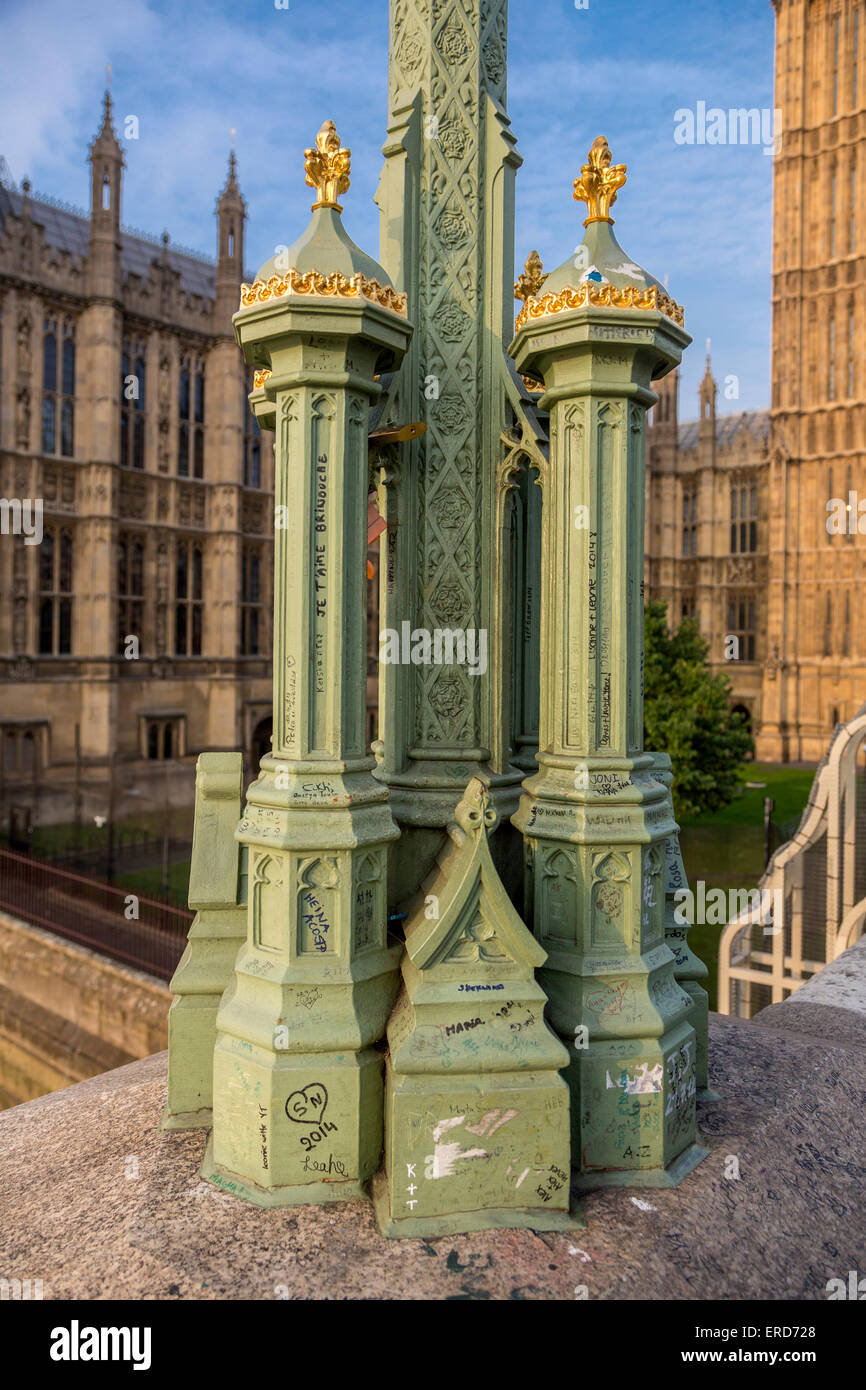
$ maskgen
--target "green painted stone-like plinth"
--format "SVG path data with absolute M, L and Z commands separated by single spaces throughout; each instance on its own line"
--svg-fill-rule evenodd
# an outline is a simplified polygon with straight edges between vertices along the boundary
M 586 1192 L 597 1188 L 614 1187 L 634 1187 L 663 1189 L 677 1187 L 711 1152 L 695 1143 L 689 1146 L 665 1169 L 646 1170 L 638 1176 L 633 1171 L 618 1171 L 606 1170 L 602 1172 L 575 1174 L 573 1180 L 575 1190 Z
M 708 976 L 707 966 L 695 955 L 688 942 L 690 923 L 678 921 L 676 893 L 688 887 L 679 839 L 679 828 L 676 824 L 666 843 L 666 869 L 664 922 L 665 940 L 674 955 L 674 977 L 693 1002 L 689 1019 L 696 1034 L 696 1099 L 703 1104 L 717 1101 L 721 1098 L 708 1087 L 708 1024 L 709 1002 L 708 995 L 701 982 Z M 654 753 L 654 776 L 667 789 L 672 820 L 673 810 L 671 791 L 673 781 L 671 758 L 665 753 Z
M 219 1002 L 233 975 L 235 961 L 246 935 L 246 853 L 235 838 L 242 800 L 243 760 L 241 753 L 206 753 L 199 755 L 196 771 L 194 834 L 190 868 L 189 905 L 196 910 L 185 950 L 169 986 L 174 996 L 168 1018 L 168 1096 L 160 1127 L 167 1131 L 211 1127 L 212 1121 L 213 1052 Z
M 382 1056 L 374 1049 L 280 1055 L 275 1059 L 268 1049 L 248 1049 L 241 1041 L 222 1034 L 214 1053 L 214 1084 L 219 1106 L 212 1150 L 213 1162 L 219 1171 L 242 1175 L 244 1180 L 270 1192 L 307 1190 L 309 1197 L 295 1196 L 293 1201 L 317 1201 L 323 1172 L 331 1180 L 363 1183 L 371 1178 L 380 1164 L 382 1125 Z
M 385 1174 L 376 1211 L 384 1234 L 444 1234 L 493 1226 L 532 1225 L 526 1210 L 568 1217 L 570 1185 L 568 1088 L 559 1073 L 569 1055 L 544 1021 L 545 996 L 534 975 L 545 955 L 516 913 L 493 866 L 486 831 L 497 819 L 481 781 L 473 778 L 456 810 L 452 841 L 406 922 L 407 953 L 402 965 L 404 989 L 389 1020 L 385 1102 Z
M 219 1189 L 261 1208 L 272 1209 L 285 1206 L 366 1200 L 368 1196 L 368 1183 L 341 1179 L 291 1187 L 265 1188 L 224 1168 L 215 1164 L 213 1154 L 213 1135 L 208 1140 L 200 1170 L 200 1177 Z
M 594 1041 L 575 1058 L 566 1074 L 580 1103 L 573 1107 L 572 1145 L 577 1187 L 615 1181 L 615 1186 L 674 1185 L 691 1169 L 678 1163 L 683 1152 L 694 1150 L 696 1163 L 704 1153 L 696 1148 L 694 1060 L 694 1034 L 687 1019 L 656 1040 Z
M 428 1218 L 404 1217 L 393 1219 L 389 1186 L 385 1173 L 378 1173 L 372 1183 L 372 1195 L 377 1224 L 382 1235 L 389 1238 L 430 1237 L 462 1234 L 493 1229 L 527 1229 L 544 1232 L 574 1232 L 586 1229 L 586 1221 L 579 1207 L 568 1211 L 540 1206 L 518 1210 L 512 1207 L 490 1208 Z
M 568 1229 L 584 1225 L 582 1215 L 571 1217 L 569 1167 L 560 1154 L 562 1121 L 567 1112 L 568 1094 L 564 1087 L 550 1085 L 550 1075 L 526 1073 L 439 1079 L 439 1094 L 431 1093 L 431 1076 L 389 1078 L 386 1094 L 386 1172 L 374 1186 L 377 1220 L 384 1235 L 439 1235 L 501 1227 Z M 557 1154 L 561 1162 L 551 1161 L 551 1152 Z

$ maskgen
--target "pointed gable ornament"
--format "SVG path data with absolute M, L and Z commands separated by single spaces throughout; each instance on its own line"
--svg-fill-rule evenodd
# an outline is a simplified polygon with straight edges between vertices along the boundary
M 443 1235 L 496 1227 L 569 1228 L 583 1221 L 569 1216 L 569 1090 L 559 1071 L 568 1064 L 568 1053 L 544 1021 L 546 998 L 534 975 L 547 956 L 521 920 L 504 889 L 492 859 L 487 838 L 497 819 L 483 782 L 473 778 L 456 809 L 450 842 L 420 894 L 405 926 L 407 951 L 402 968 L 404 987 L 387 1027 L 386 1170 L 373 1184 L 379 1226 L 384 1235 Z

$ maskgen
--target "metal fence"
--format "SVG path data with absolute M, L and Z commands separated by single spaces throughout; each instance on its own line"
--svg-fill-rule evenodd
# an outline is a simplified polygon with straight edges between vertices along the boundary
M 854 943 L 866 930 L 866 771 L 862 760 L 866 747 L 866 703 L 851 720 L 836 727 L 828 752 L 818 768 L 807 805 L 793 837 L 775 851 L 758 885 L 764 902 L 772 903 L 773 923 L 755 923 L 748 911 L 728 924 L 720 940 L 718 1012 L 749 1019 L 769 1004 L 780 1002 Z
M 0 907 L 17 917 L 164 980 L 170 979 L 183 953 L 193 913 L 167 902 L 145 897 L 8 850 L 0 849 Z

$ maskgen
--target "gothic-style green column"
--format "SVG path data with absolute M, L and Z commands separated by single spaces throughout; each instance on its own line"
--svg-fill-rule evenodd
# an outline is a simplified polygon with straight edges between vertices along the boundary
M 575 197 L 588 203 L 584 250 L 553 272 L 520 313 L 512 350 L 518 369 L 543 378 L 550 417 L 550 464 L 543 474 L 540 771 L 528 779 L 514 823 L 525 833 L 535 933 L 549 957 L 540 977 L 549 999 L 551 1023 L 572 1048 L 572 1158 L 579 1184 L 670 1185 L 704 1156 L 695 1143 L 695 1033 L 688 1019 L 692 1002 L 674 979 L 674 959 L 664 937 L 665 841 L 675 828 L 666 788 L 653 777 L 653 756 L 643 751 L 643 662 L 644 430 L 646 409 L 657 400 L 650 383 L 678 363 L 689 338 L 682 326 L 682 313 L 655 280 L 630 261 L 613 235 L 609 209 L 625 179 L 625 166 L 612 166 L 606 140 L 598 138 L 575 186 Z
M 696 1074 L 697 1100 L 706 1103 L 720 1099 L 719 1095 L 708 1087 L 708 994 L 700 982 L 707 978 L 708 968 L 695 954 L 687 941 L 690 924 L 686 921 L 680 922 L 676 895 L 678 891 L 689 889 L 679 841 L 679 830 L 677 826 L 666 842 L 666 877 L 664 922 L 665 938 L 674 956 L 674 976 L 692 1000 L 693 1008 L 690 1020 L 696 1032 Z M 658 752 L 654 757 L 654 777 L 670 791 L 673 781 L 670 756 Z
M 404 829 L 393 890 L 395 901 L 413 890 L 431 866 L 469 777 L 481 776 L 499 818 L 516 810 L 521 774 L 510 758 L 510 683 L 513 581 L 497 584 L 493 550 L 498 531 L 498 462 L 504 453 L 501 436 L 518 410 L 520 394 L 504 355 L 512 324 L 514 177 L 520 161 L 506 111 L 506 0 L 391 0 L 388 139 L 380 188 L 381 257 L 395 284 L 408 292 L 417 329 L 414 343 L 390 389 L 387 412 L 392 420 L 424 420 L 427 433 L 403 451 L 401 465 L 381 488 L 380 506 L 388 527 L 381 570 L 380 625 L 385 630 L 469 630 L 485 634 L 487 670 L 475 676 L 458 664 L 390 664 L 380 667 L 380 732 L 377 775 L 391 788 L 393 813 Z
M 214 1059 L 213 1137 L 201 1171 L 211 1181 L 261 1205 L 346 1199 L 360 1194 L 378 1165 L 382 1144 L 382 1060 L 376 1049 L 396 993 L 400 946 L 386 941 L 387 850 L 397 835 L 385 788 L 372 777 L 373 759 L 365 754 L 367 451 L 369 405 L 381 390 L 374 378 L 400 361 L 411 338 L 405 296 L 395 293 L 381 268 L 351 241 L 342 226 L 338 196 L 348 188 L 349 156 L 329 121 L 306 154 L 307 182 L 318 190 L 310 226 L 288 252 L 264 265 L 253 286 L 244 286 L 234 329 L 247 361 L 261 369 L 256 382 L 274 404 L 276 435 L 274 681 L 273 754 L 264 757 L 237 834 L 249 851 L 247 939 L 219 1011 Z

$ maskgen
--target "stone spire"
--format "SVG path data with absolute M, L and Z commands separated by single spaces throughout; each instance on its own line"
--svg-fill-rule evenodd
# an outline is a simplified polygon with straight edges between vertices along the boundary
M 218 258 L 216 284 L 217 296 L 216 312 L 218 324 L 227 335 L 232 335 L 231 318 L 238 304 L 240 285 L 243 279 L 244 239 L 244 227 L 246 216 L 246 204 L 237 182 L 237 161 L 233 145 L 230 151 L 226 183 L 217 201 L 216 212 L 218 223 Z
M 649 431 L 654 455 L 652 462 L 654 467 L 661 462 L 660 452 L 664 451 L 664 462 L 666 466 L 673 466 L 673 457 L 678 445 L 678 409 L 679 369 L 675 368 L 652 386 L 659 398 L 652 414 L 652 424 Z
M 700 418 L 699 423 L 699 447 L 710 452 L 714 460 L 715 452 L 715 430 L 717 385 L 712 373 L 710 350 L 710 340 L 707 338 L 707 351 L 705 372 L 699 387 Z
M 117 138 L 112 121 L 112 105 L 109 68 L 109 82 L 104 95 L 102 125 L 90 148 L 91 185 L 89 269 L 91 293 L 101 297 L 117 298 L 120 291 L 120 230 L 122 171 L 125 163 L 124 152 Z

